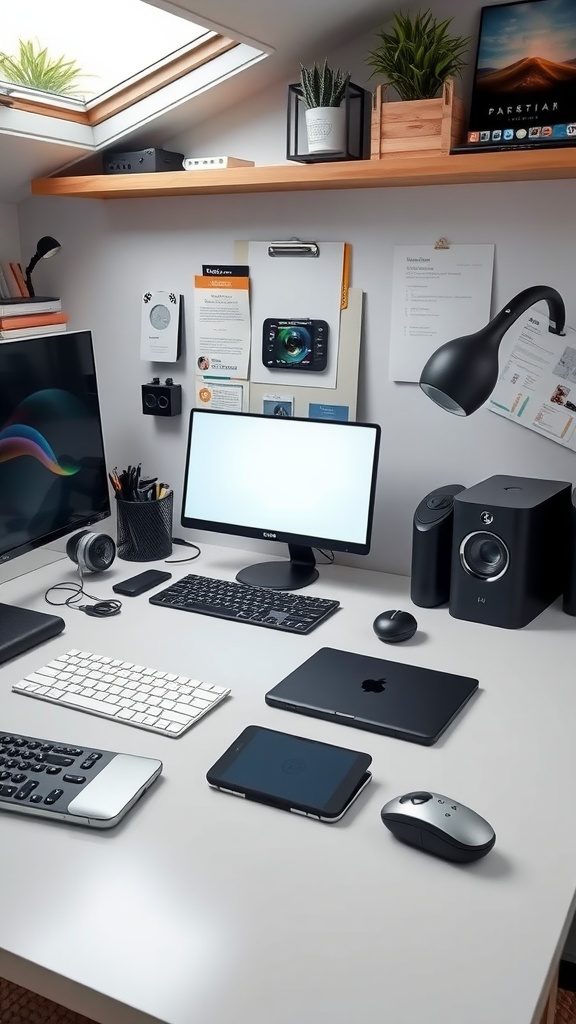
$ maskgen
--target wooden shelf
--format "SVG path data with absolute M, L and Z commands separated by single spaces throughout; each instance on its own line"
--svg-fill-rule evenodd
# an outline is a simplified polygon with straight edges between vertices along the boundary
M 42 178 L 32 180 L 31 194 L 100 199 L 142 198 L 193 195 L 253 193 L 459 184 L 568 179 L 576 177 L 576 146 L 574 149 L 458 154 L 445 157 L 423 157 L 389 156 L 381 160 L 247 167 L 213 170 Z

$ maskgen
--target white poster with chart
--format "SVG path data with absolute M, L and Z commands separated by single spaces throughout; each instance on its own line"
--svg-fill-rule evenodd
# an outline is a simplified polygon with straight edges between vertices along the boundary
M 531 307 L 507 330 L 500 347 L 500 368 L 499 378 L 487 405 L 491 411 L 533 431 L 576 452 L 576 331 L 568 326 L 560 336 L 550 330 L 551 323 L 547 313 L 541 313 L 538 308 Z

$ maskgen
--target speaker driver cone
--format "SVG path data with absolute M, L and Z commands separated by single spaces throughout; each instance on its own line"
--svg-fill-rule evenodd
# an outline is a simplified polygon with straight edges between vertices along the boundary
M 493 582 L 501 578 L 508 569 L 510 556 L 508 548 L 502 539 L 496 535 L 485 531 L 480 531 L 466 535 L 460 545 L 459 551 L 461 563 L 465 571 L 476 578 L 489 582 Z

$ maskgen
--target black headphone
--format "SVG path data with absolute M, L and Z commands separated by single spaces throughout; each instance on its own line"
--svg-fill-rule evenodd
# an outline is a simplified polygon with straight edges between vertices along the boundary
M 114 540 L 107 535 L 85 530 L 70 537 L 66 545 L 66 554 L 73 562 L 77 563 L 81 571 L 99 572 L 108 569 L 113 563 L 116 552 L 116 546 Z

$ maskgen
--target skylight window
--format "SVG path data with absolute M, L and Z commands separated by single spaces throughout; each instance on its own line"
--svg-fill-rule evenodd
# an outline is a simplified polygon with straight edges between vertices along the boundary
M 88 106 L 98 103 L 134 81 L 141 79 L 202 42 L 214 38 L 216 34 L 182 16 L 176 16 L 140 0 L 98 0 L 95 16 L 87 22 L 77 0 L 21 0 L 18 4 L 5 5 L 2 15 L 1 54 L 13 58 L 13 66 L 0 65 L 0 79 L 7 84 L 12 83 L 26 93 L 36 85 L 33 75 L 38 74 L 38 65 L 59 63 L 78 72 L 61 93 L 75 98 Z M 55 86 L 46 77 L 35 80 L 49 81 L 48 93 L 60 95 L 57 74 L 54 78 Z M 13 75 L 14 69 L 22 69 L 24 81 Z M 43 102 L 47 101 L 46 86 L 41 85 Z M 22 53 L 22 44 L 27 44 L 28 50 Z
M 61 144 L 78 154 L 56 170 L 69 166 L 87 155 L 119 145 L 124 137 L 136 135 L 147 147 L 150 128 L 156 123 L 157 133 L 162 133 L 162 118 L 184 105 L 188 107 L 193 120 L 192 103 L 199 97 L 268 56 L 270 49 L 260 44 L 239 41 L 190 21 L 184 11 L 176 15 L 143 0 L 97 0 L 92 20 L 87 21 L 84 6 L 77 0 L 19 0 L 18 4 L 4 5 L 0 38 L 0 137 L 5 134 Z M 55 74 L 43 75 L 46 68 Z

